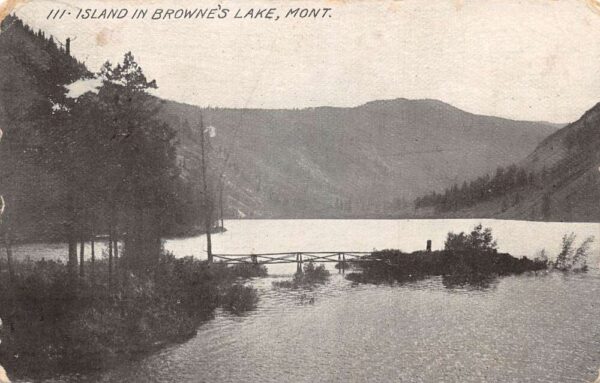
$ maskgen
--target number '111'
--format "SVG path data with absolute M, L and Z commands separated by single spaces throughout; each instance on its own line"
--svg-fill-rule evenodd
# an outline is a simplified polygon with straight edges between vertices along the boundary
M 67 11 L 66 9 L 60 10 L 62 9 L 51 9 L 48 15 L 47 14 L 47 19 L 61 19 Z

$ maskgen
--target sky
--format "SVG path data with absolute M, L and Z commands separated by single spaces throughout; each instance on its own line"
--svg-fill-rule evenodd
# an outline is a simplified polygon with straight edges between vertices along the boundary
M 400 98 L 419 99 L 425 98 L 438 99 L 470 112 L 522 120 L 548 121 L 561 123 L 573 121 L 600 100 L 600 13 L 591 4 L 598 0 L 449 0 L 349 1 L 335 0 L 311 1 L 293 0 L 288 2 L 257 0 L 212 2 L 206 1 L 60 1 L 35 0 L 23 4 L 15 13 L 33 27 L 45 30 L 61 41 L 72 37 L 72 53 L 96 72 L 105 60 L 115 62 L 131 50 L 149 78 L 156 79 L 159 87 L 157 94 L 164 98 L 201 106 L 269 108 L 299 108 L 319 106 L 356 106 L 372 100 Z M 210 8 L 218 5 L 231 11 L 226 19 L 166 20 L 89 20 L 74 19 L 79 8 L 128 8 L 130 15 L 134 8 L 147 8 L 150 14 L 157 8 Z M 275 7 L 281 20 L 233 19 L 234 10 Z M 314 19 L 292 19 L 283 17 L 288 8 L 331 8 L 330 17 Z M 46 20 L 51 8 L 67 9 L 72 14 L 60 20 Z

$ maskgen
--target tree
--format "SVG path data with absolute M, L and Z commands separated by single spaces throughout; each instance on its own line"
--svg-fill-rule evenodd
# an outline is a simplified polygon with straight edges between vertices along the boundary
M 481 224 L 475 226 L 469 235 L 462 232 L 456 235 L 452 232 L 449 233 L 445 242 L 445 250 L 472 250 L 488 252 L 496 250 L 497 244 L 493 238 L 491 228 L 483 228 Z
M 162 245 L 160 237 L 166 229 L 165 214 L 174 197 L 173 187 L 178 174 L 175 158 L 175 134 L 172 128 L 157 118 L 160 105 L 159 101 L 148 93 L 148 90 L 157 88 L 155 80 L 148 81 L 141 68 L 130 52 L 125 55 L 123 62 L 114 67 L 109 62 L 105 63 L 99 74 L 103 81 L 98 93 L 100 109 L 103 118 L 104 142 L 110 158 L 106 166 L 104 177 L 108 186 L 109 224 L 112 233 L 116 233 L 118 211 L 123 219 L 124 230 L 127 234 L 124 239 L 124 252 L 121 257 L 122 266 L 131 270 L 147 273 L 153 270 L 158 261 Z

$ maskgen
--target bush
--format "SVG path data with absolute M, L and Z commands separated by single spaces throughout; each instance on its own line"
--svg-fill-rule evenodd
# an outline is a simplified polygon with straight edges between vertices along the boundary
M 303 266 L 303 272 L 299 272 L 295 274 L 292 280 L 284 281 L 277 281 L 272 283 L 275 287 L 290 288 L 297 288 L 305 286 L 312 286 L 312 285 L 325 283 L 330 278 L 330 274 L 323 264 L 315 266 L 314 262 L 310 261 Z
M 245 264 L 236 264 L 231 266 L 230 267 L 231 271 L 237 276 L 241 278 L 245 278 L 264 277 L 268 275 L 267 269 L 265 265 Z
M 225 309 L 233 313 L 238 315 L 255 308 L 258 301 L 258 297 L 256 289 L 248 286 L 240 285 L 233 285 L 228 288 L 222 298 L 222 304 Z
M 589 252 L 591 243 L 594 241 L 594 237 L 589 237 L 584 240 L 578 248 L 573 247 L 576 240 L 576 236 L 573 232 L 569 234 L 565 234 L 562 238 L 561 250 L 556 259 L 553 265 L 555 269 L 563 271 L 587 271 L 587 259 Z
M 326 269 L 324 265 L 322 264 L 315 266 L 314 262 L 310 261 L 304 265 L 302 277 L 305 282 L 310 284 L 317 283 L 323 283 L 328 280 L 330 276 L 330 272 Z
M 508 254 L 494 252 L 490 253 L 483 253 L 473 250 L 448 250 L 429 252 L 420 251 L 409 254 L 394 250 L 385 250 L 380 252 L 376 252 L 369 256 L 370 262 L 362 262 L 357 264 L 363 273 L 352 273 L 347 276 L 348 279 L 358 282 L 379 283 L 388 281 L 396 281 L 403 282 L 416 280 L 431 276 L 451 276 L 466 281 L 483 279 L 483 277 L 514 274 L 545 269 L 547 265 L 542 262 L 531 260 L 525 257 L 518 259 Z
M 113 277 L 113 286 L 109 292 L 107 282 L 108 266 L 106 260 L 95 262 L 92 274 L 91 263 L 86 263 L 87 277 L 74 280 L 67 274 L 67 267 L 61 263 L 50 261 L 41 261 L 31 265 L 15 264 L 16 274 L 11 286 L 5 277 L 0 279 L 0 317 L 5 323 L 0 329 L 0 359 L 10 372 L 32 377 L 46 377 L 56 373 L 81 372 L 92 369 L 100 369 L 153 350 L 165 344 L 186 339 L 194 335 L 199 324 L 210 317 L 219 304 L 235 312 L 246 310 L 256 304 L 258 297 L 253 289 L 236 285 L 240 278 L 266 273 L 266 269 L 255 267 L 228 267 L 222 264 L 212 264 L 189 257 L 178 259 L 169 253 L 161 256 L 153 276 L 137 276 L 117 269 Z
M 496 249 L 497 245 L 496 241 L 493 238 L 491 228 L 483 228 L 481 224 L 479 224 L 472 230 L 470 234 L 466 234 L 463 232 L 456 234 L 452 232 L 449 233 L 445 242 L 445 250 L 465 250 L 488 251 L 492 251 Z

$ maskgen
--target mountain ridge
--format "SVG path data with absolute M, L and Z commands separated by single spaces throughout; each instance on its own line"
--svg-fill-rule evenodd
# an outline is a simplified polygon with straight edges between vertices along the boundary
M 314 107 L 299 109 L 221 108 L 205 108 L 166 100 L 163 106 L 163 118 L 182 134 L 183 152 L 197 152 L 193 145 L 194 135 L 184 124 L 196 124 L 201 113 L 206 124 L 217 126 L 216 144 L 221 147 L 234 146 L 241 152 L 232 154 L 233 162 L 249 176 L 243 177 L 228 174 L 232 207 L 228 217 L 240 210 L 246 217 L 292 218 L 297 217 L 308 218 L 362 216 L 389 216 L 394 209 L 394 201 L 408 200 L 434 187 L 439 188 L 520 160 L 544 138 L 558 129 L 553 125 L 472 114 L 438 100 L 413 100 L 399 98 L 390 100 L 376 100 L 354 107 Z M 311 188 L 304 194 L 290 184 L 299 182 Z M 254 142 L 253 147 L 240 148 L 235 139 Z M 260 179 L 261 186 L 250 180 L 252 176 Z M 273 158 L 281 158 L 279 166 L 273 165 Z M 296 178 L 285 179 L 287 174 L 295 174 Z M 247 163 L 256 163 L 256 168 L 248 167 Z M 266 194 L 261 188 L 266 185 L 269 190 Z M 291 148 L 285 154 L 281 148 Z

